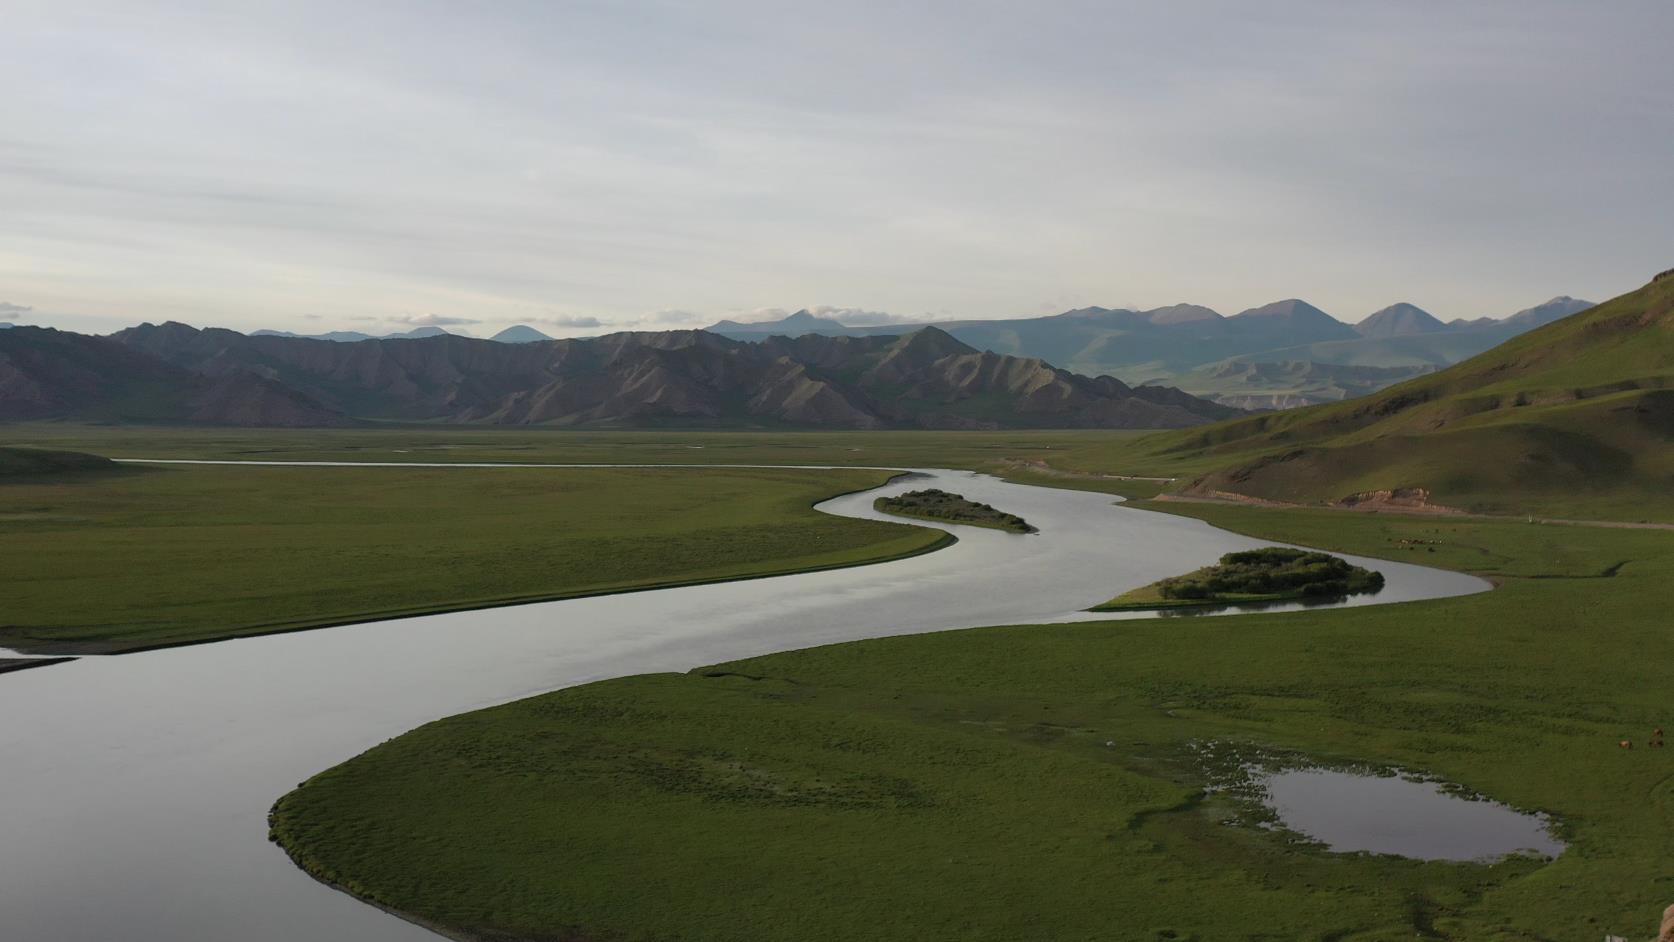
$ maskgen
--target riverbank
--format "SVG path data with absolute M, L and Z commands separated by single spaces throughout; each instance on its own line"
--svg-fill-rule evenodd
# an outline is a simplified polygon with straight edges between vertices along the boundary
M 1080 618 L 1096 586 L 1144 583 L 1259 543 L 1178 517 L 1117 508 L 1106 494 L 1017 486 L 967 472 L 926 469 L 922 478 L 894 483 L 880 494 L 932 485 L 1018 512 L 1043 528 L 1034 539 L 972 529 L 947 549 L 883 565 L 373 623 L 347 630 L 307 631 L 120 657 L 98 657 L 10 676 L 0 686 L 0 712 L 28 720 L 0 726 L 9 801 L 31 813 L 0 818 L 0 911 L 7 913 L 7 937 L 28 940 L 137 936 L 195 942 L 219 942 L 232 924 L 245 942 L 292 942 L 299 938 L 352 938 L 360 942 L 422 942 L 424 932 L 313 881 L 251 831 L 280 795 L 324 768 L 441 717 L 536 693 L 613 677 L 672 671 L 820 644 L 981 624 L 1018 624 Z M 1482 591 L 1480 580 L 1427 569 L 1391 567 L 1390 598 L 1429 598 Z M 878 520 L 869 492 L 821 503 L 819 513 Z M 498 475 L 532 478 L 544 472 L 504 468 Z
M 74 660 L 74 657 L 44 657 L 10 658 L 0 656 L 0 674 L 34 668 L 42 667 Z
M 1653 922 L 1663 892 L 1650 879 L 1674 830 L 1674 754 L 1615 745 L 1669 722 L 1662 686 L 1670 670 L 1658 590 L 1674 572 L 1674 549 L 1653 532 L 1201 505 L 1168 505 L 1222 527 L 1276 541 L 1403 560 L 1422 546 L 1424 562 L 1493 577 L 1498 592 L 1428 602 L 1270 615 L 979 629 L 849 643 L 589 685 L 432 723 L 316 777 L 275 806 L 274 836 L 320 874 L 462 931 L 533 939 L 561 931 L 710 939 L 770 936 L 792 924 L 799 939 L 848 939 L 859 924 L 877 939 L 1052 937 L 1201 938 L 1237 937 L 1257 925 L 1272 936 L 1558 938 Z M 1512 805 L 1554 814 L 1571 849 L 1552 863 L 1517 858 L 1491 867 L 1324 854 L 1239 822 L 1236 806 L 1204 794 L 1197 742 L 1238 741 L 1332 759 L 1421 769 Z M 587 868 L 542 866 L 555 841 Z
M 0 582 L 7 599 L 0 645 L 30 654 L 116 653 L 534 602 L 824 570 L 906 558 L 949 545 L 948 534 L 903 524 L 834 517 L 811 509 L 824 499 L 881 485 L 896 472 L 853 469 L 470 469 L 166 466 L 140 473 L 3 484 L 9 510 L 0 520 L 0 537 L 13 552 Z

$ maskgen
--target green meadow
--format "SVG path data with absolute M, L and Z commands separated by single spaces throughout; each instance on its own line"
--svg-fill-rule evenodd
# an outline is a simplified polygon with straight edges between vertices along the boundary
M 0 598 L 0 646 L 32 652 L 75 653 L 111 652 L 396 616 L 856 564 L 928 551 L 942 542 L 942 533 L 900 524 L 833 517 L 810 509 L 823 498 L 883 483 L 891 474 L 868 470 L 279 468 L 206 466 L 151 466 L 36 474 L 41 458 L 15 458 L 9 464 L 31 472 L 0 476 Z
M 1124 444 L 1143 436 L 1142 432 L 1101 430 L 960 432 L 682 431 L 660 430 L 576 431 L 550 428 L 410 425 L 365 429 L 265 429 L 117 426 L 36 423 L 0 425 L 0 445 L 94 452 L 108 457 L 240 460 L 318 460 L 415 462 L 622 463 L 681 464 L 795 464 L 997 468 L 1016 460 L 1040 459 L 1065 470 L 1104 468 Z
M 1168 503 L 1161 508 L 1275 540 L 1469 570 L 1494 579 L 1497 591 L 1455 599 L 1315 612 L 980 629 L 891 638 L 789 652 L 692 671 L 599 682 L 429 724 L 315 777 L 275 806 L 272 834 L 309 872 L 365 898 L 474 938 L 739 939 L 1495 940 L 1533 942 L 1643 934 L 1674 895 L 1674 752 L 1643 747 L 1652 727 L 1674 725 L 1669 597 L 1674 541 L 1654 531 Z M 1492 864 L 1436 863 L 1326 851 L 1256 825 L 1250 807 L 1204 789 L 1216 773 L 1196 747 L 1210 743 L 1424 771 L 1518 807 L 1553 814 L 1569 849 L 1553 862 L 1518 857 Z

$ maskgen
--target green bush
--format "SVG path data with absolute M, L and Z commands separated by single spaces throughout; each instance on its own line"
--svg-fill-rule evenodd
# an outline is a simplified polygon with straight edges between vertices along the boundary
M 1325 553 L 1276 547 L 1224 554 L 1218 564 L 1183 576 L 1162 580 L 1157 587 L 1163 598 L 1179 600 L 1201 600 L 1226 595 L 1267 595 L 1298 594 L 1309 597 L 1329 597 L 1378 591 L 1385 583 L 1380 573 L 1353 566 L 1345 560 Z

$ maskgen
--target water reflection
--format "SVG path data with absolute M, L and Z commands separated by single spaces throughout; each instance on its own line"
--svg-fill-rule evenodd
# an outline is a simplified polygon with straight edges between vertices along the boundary
M 1382 590 L 1359 593 L 1352 597 L 1348 595 L 1317 596 L 1281 601 L 1231 603 L 1187 606 L 1172 608 L 1161 608 L 1153 610 L 1156 616 L 1165 618 L 1194 616 L 1294 611 L 1325 607 L 1343 606 L 1353 598 L 1361 598 L 1371 602 Z
M 1545 815 L 1524 813 L 1483 798 L 1465 795 L 1441 782 L 1407 774 L 1378 774 L 1313 767 L 1260 772 L 1253 777 L 1264 803 L 1283 827 L 1324 844 L 1330 851 L 1387 854 L 1422 860 L 1486 862 L 1519 852 L 1555 858 L 1566 846 L 1551 834 L 1551 822 Z
M 968 472 L 923 470 L 924 476 L 822 503 L 827 513 L 900 522 L 873 509 L 874 498 L 934 485 L 1023 516 L 1042 530 L 1034 538 L 956 525 L 959 543 L 935 553 L 864 567 L 411 618 L 111 657 L 96 657 L 0 676 L 0 746 L 0 779 L 8 806 L 28 813 L 0 814 L 0 908 L 7 942 L 126 938 L 205 942 L 293 942 L 297 939 L 352 939 L 356 942 L 424 942 L 435 936 L 318 884 L 266 841 L 265 815 L 273 801 L 307 777 L 429 720 L 555 689 L 624 674 L 671 671 L 782 650 L 871 637 L 993 624 L 1033 624 L 1135 617 L 1081 611 L 1120 592 L 1208 564 L 1228 552 L 1264 545 L 1193 519 L 1116 507 L 1108 494 L 1016 485 Z M 1385 572 L 1384 603 L 1483 592 L 1488 584 L 1462 574 L 1346 557 Z

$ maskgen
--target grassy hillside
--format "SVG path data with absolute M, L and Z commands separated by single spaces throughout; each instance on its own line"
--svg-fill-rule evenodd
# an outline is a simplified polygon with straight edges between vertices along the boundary
M 1195 395 L 1240 408 L 1269 410 L 1340 401 L 1370 394 L 1395 383 L 1431 371 L 1430 366 L 1344 366 L 1305 360 L 1270 361 L 1249 357 L 1226 360 L 1200 368 L 1172 380 L 1178 387 Z
M 1674 277 L 1664 277 L 1638 290 L 1523 335 L 1463 363 L 1356 400 L 1255 417 L 1143 440 L 1126 456 L 1129 466 L 1199 476 L 1196 487 L 1287 501 L 1337 501 L 1358 493 L 1392 489 L 1424 489 L 1432 503 L 1488 512 L 1533 512 L 1630 520 L 1674 520 Z
M 175 467 L 139 473 L 47 478 L 33 476 L 0 485 L 0 599 L 0 646 L 40 652 L 105 652 L 435 611 L 850 564 L 924 551 L 942 539 L 938 531 L 892 523 L 832 517 L 809 509 L 818 499 L 882 483 L 890 474 L 878 471 L 549 469 L 487 470 Z
M 1326 940 L 1389 942 L 1419 938 L 1499 942 L 1644 937 L 1671 896 L 1665 859 L 1674 834 L 1674 750 L 1642 748 L 1652 728 L 1671 725 L 1665 587 L 1674 574 L 1674 547 L 1662 532 L 1195 505 L 1192 514 L 1276 540 L 1407 559 L 1412 540 L 1426 541 L 1424 561 L 1493 575 L 1502 586 L 1491 593 L 1411 604 L 1267 615 L 982 629 L 883 639 L 772 655 L 684 674 L 634 677 L 580 687 L 429 724 L 314 778 L 276 806 L 275 837 L 312 872 L 365 897 L 480 938 L 767 939 L 896 939 Z M 1524 857 L 1489 866 L 1324 853 L 1262 828 L 1232 796 L 1203 794 L 1220 768 L 1198 748 L 1205 741 L 1427 771 L 1518 807 L 1553 813 L 1570 848 L 1550 864 Z

